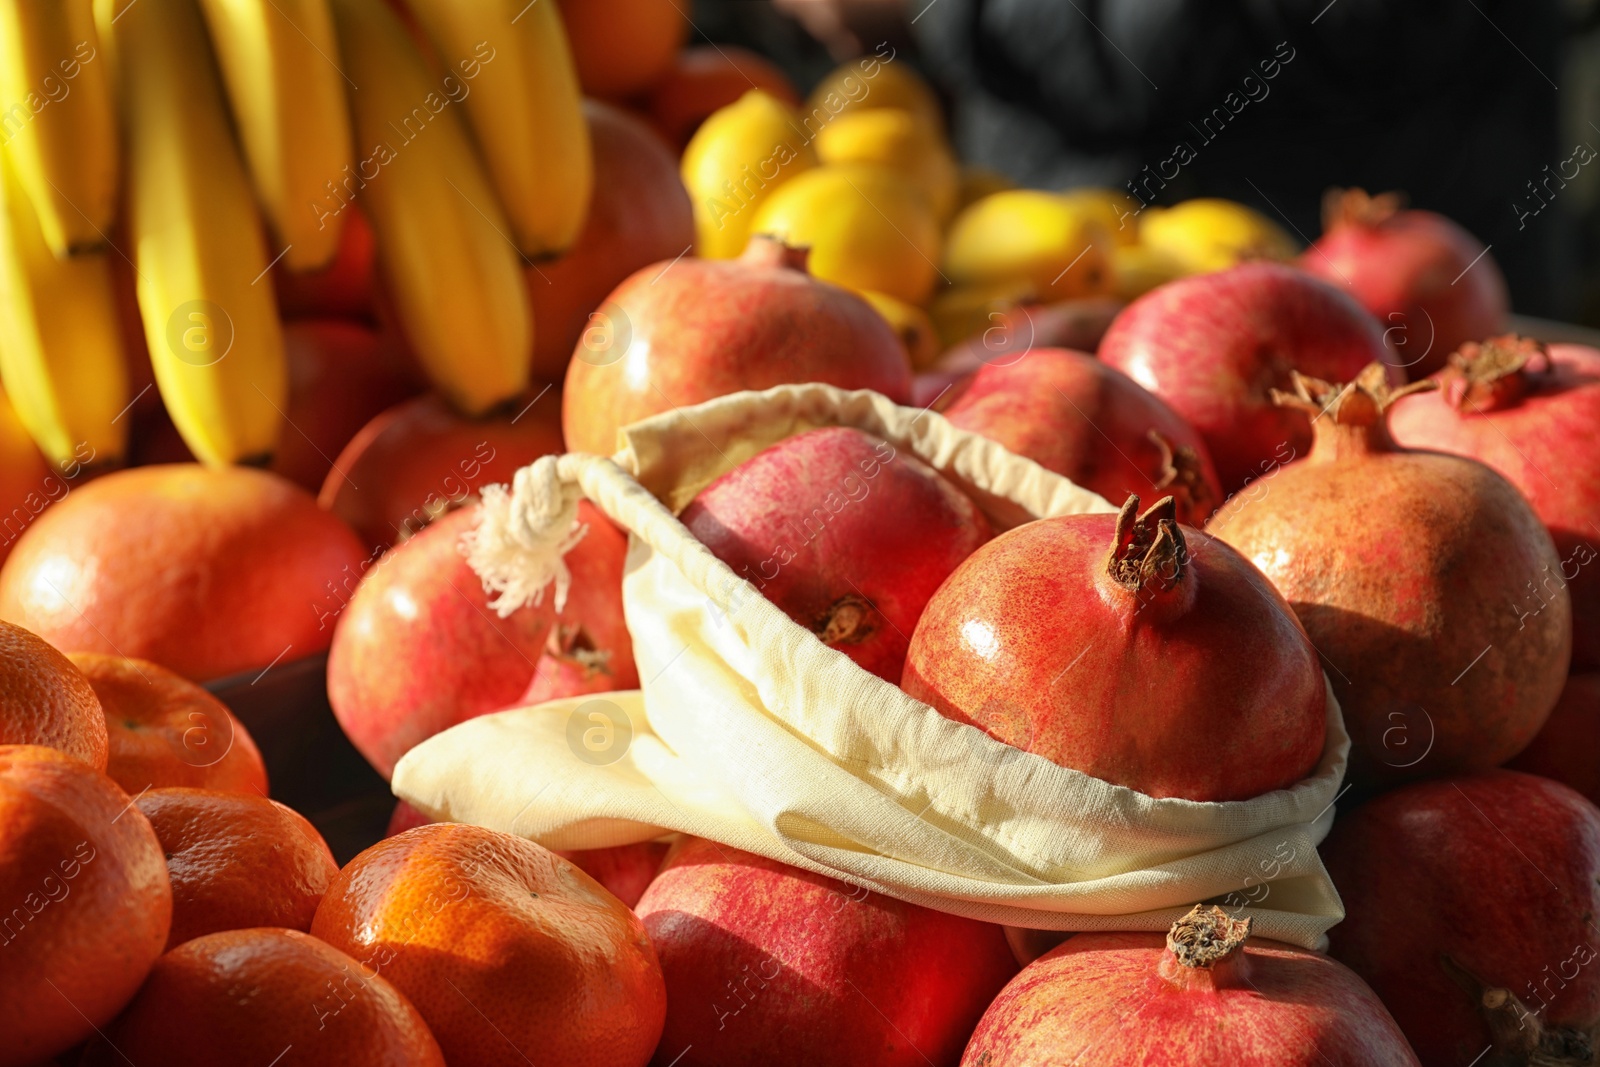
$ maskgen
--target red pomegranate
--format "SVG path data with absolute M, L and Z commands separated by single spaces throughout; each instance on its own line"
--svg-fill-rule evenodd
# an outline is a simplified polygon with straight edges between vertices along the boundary
M 501 619 L 488 605 L 488 597 L 460 551 L 461 535 L 477 523 L 475 505 L 450 514 L 381 558 L 355 586 L 352 596 L 333 605 L 337 619 L 327 666 L 328 697 L 335 715 L 351 742 L 385 778 L 401 756 L 421 741 L 468 718 L 507 707 L 527 686 L 555 618 L 551 596 Z
M 1220 509 L 1207 528 L 1257 564 L 1291 603 L 1327 666 L 1352 739 L 1351 777 L 1359 782 L 1385 782 L 1494 767 L 1518 753 L 1536 734 L 1559 695 L 1572 647 L 1570 606 L 1564 587 L 1539 600 L 1528 597 L 1527 586 L 1560 564 L 1549 535 L 1513 485 L 1472 458 L 1400 449 L 1386 430 L 1386 409 L 1394 397 L 1433 383 L 1418 383 L 1392 394 L 1384 383 L 1384 367 L 1374 364 L 1346 387 L 1297 376 L 1297 394 L 1279 399 L 1317 416 L 1315 443 L 1307 460 L 1279 469 Z
M 1110 782 L 1154 796 L 1209 801 L 1244 799 L 1294 784 L 1316 767 L 1326 739 L 1326 690 L 1317 657 L 1289 607 L 1258 570 L 1226 546 L 1176 522 L 1172 497 L 1164 498 L 1139 515 L 1137 497 L 1129 497 L 1118 515 L 1075 515 L 1035 521 L 1006 532 L 973 554 L 933 596 L 911 640 L 902 687 L 949 718 L 979 727 L 998 740 Z
M 1600 673 L 1574 673 L 1569 676 L 1556 704 L 1544 726 L 1529 745 L 1514 759 L 1506 765 L 1510 768 L 1544 776 L 1566 784 L 1581 793 L 1592 802 L 1600 803 L 1600 759 L 1595 758 L 1600 749 Z
M 570 449 L 608 455 L 617 448 L 616 429 L 639 419 L 729 393 L 795 382 L 823 382 L 849 389 L 873 389 L 902 404 L 911 398 L 911 370 L 902 344 L 888 323 L 859 296 L 807 275 L 804 250 L 789 249 L 770 239 L 758 238 L 738 260 L 705 260 L 689 257 L 645 267 L 622 283 L 596 312 L 574 352 L 565 383 L 563 426 Z
M 525 273 L 535 324 L 533 377 L 559 383 L 590 316 L 628 275 L 652 263 L 673 258 L 692 246 L 695 235 L 691 204 L 678 173 L 677 159 L 656 133 L 636 117 L 596 100 L 583 102 L 594 155 L 595 185 L 582 231 L 573 245 L 560 259 L 530 265 Z
M 932 369 L 937 372 L 966 374 L 1002 357 L 1036 348 L 1059 348 L 1094 351 L 1125 304 L 1111 298 L 1095 297 L 1073 299 L 1046 304 L 1028 303 L 990 312 L 984 329 L 954 344 L 942 353 Z
M 1347 908 L 1347 919 L 1330 932 L 1331 954 L 1371 984 L 1425 1064 L 1572 1065 L 1593 1063 L 1594 1034 L 1600 1023 L 1600 971 L 1594 919 L 1600 908 L 1600 810 L 1566 786 L 1536 776 L 1498 770 L 1410 785 L 1388 792 L 1337 820 L 1321 852 Z
M 1394 1020 L 1372 991 L 1348 969 L 1325 956 L 1277 942 L 1250 939 L 1250 920 L 1232 918 L 1222 908 L 1197 906 L 1163 937 L 1155 933 L 1086 933 L 1075 936 L 1025 968 L 1000 994 L 984 1015 L 961 1060 L 962 1067 L 1054 1067 L 1069 1064 L 1127 1067 L 1157 1063 L 1171 1067 L 1414 1067 L 1417 1061 Z
M 969 498 L 916 457 L 898 452 L 890 443 L 854 428 L 828 427 L 800 433 L 766 449 L 704 488 L 679 518 L 702 543 L 798 623 L 867 670 L 898 684 L 909 638 L 930 597 L 956 566 L 990 537 L 988 521 Z
M 1600 669 L 1600 469 L 1591 449 L 1600 419 L 1600 349 L 1559 343 L 1548 348 L 1535 341 L 1507 336 L 1462 346 L 1440 378 L 1441 389 L 1408 397 L 1396 404 L 1389 418 L 1394 439 L 1404 447 L 1459 453 L 1482 461 L 1503 475 L 1520 491 L 1553 536 L 1560 566 L 1527 578 L 1517 603 L 1537 605 L 1549 588 L 1566 585 L 1572 602 L 1574 669 Z
M 1398 354 L 1398 362 L 1414 380 L 1439 369 L 1462 343 L 1480 340 L 1503 329 L 1510 305 L 1505 280 L 1483 243 L 1450 219 L 1426 210 L 1403 210 L 1404 196 L 1393 192 L 1373 197 L 1359 189 L 1331 189 L 1324 200 L 1324 234 L 1299 258 L 1299 267 L 1348 292 L 1383 325 Z
M 1123 500 L 1131 494 L 1152 498 L 1170 494 L 1175 498 L 1178 520 L 1199 527 L 1223 499 L 1216 475 L 1201 437 L 1160 399 L 1091 356 L 1063 349 L 1037 348 L 984 365 L 956 388 L 943 413 L 955 426 L 979 433 L 1111 500 Z
M 1219 272 L 1180 279 L 1149 292 L 1128 306 L 1113 322 L 1099 348 L 1100 358 L 1154 393 L 1197 430 L 1206 443 L 1227 493 L 1304 454 L 1311 441 L 1310 421 L 1303 413 L 1274 406 L 1269 392 L 1274 388 L 1289 388 L 1292 370 L 1340 382 L 1352 378 L 1370 362 L 1392 360 L 1379 324 L 1352 299 L 1329 284 L 1282 263 L 1252 262 Z
M 677 843 L 636 908 L 655 948 L 667 983 L 668 1015 L 655 1062 L 683 1067 L 760 1064 L 764 1067 L 949 1067 L 957 1062 L 963 1045 L 987 1005 L 1017 970 L 1000 927 L 913 905 L 699 838 Z
M 531 681 L 515 705 L 525 706 L 570 696 L 638 688 L 639 680 L 623 610 L 622 581 L 629 537 L 588 501 L 580 500 L 578 520 L 589 528 L 581 541 L 564 556 L 572 578 L 566 603 L 550 632 L 543 655 L 538 659 Z

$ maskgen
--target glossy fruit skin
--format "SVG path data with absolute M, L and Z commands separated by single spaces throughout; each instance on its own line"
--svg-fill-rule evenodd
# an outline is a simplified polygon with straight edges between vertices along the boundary
M 1337 820 L 1321 852 L 1347 908 L 1347 919 L 1330 931 L 1331 953 L 1370 983 L 1396 1019 L 1424 1064 L 1468 1064 L 1492 1043 L 1474 998 L 1440 963 L 1443 954 L 1487 986 L 1510 990 L 1546 1028 L 1591 1028 L 1600 1017 L 1600 978 L 1592 919 L 1600 910 L 1600 810 L 1566 786 L 1531 775 L 1494 769 L 1478 774 L 1406 785 L 1382 795 Z
M 1299 267 L 1348 292 L 1386 328 L 1410 379 L 1419 379 L 1443 367 L 1451 354 L 1464 342 L 1481 340 L 1501 331 L 1510 307 L 1505 279 L 1480 240 L 1452 220 L 1430 211 L 1358 208 L 1343 214 L 1334 206 L 1324 233 L 1298 260 Z M 1370 205 L 1378 199 L 1353 191 Z
M 1003 533 L 966 560 L 932 598 L 911 640 L 902 687 L 947 717 L 979 727 L 998 740 L 1091 775 L 1154 796 L 1209 801 L 1240 800 L 1292 785 L 1311 772 L 1323 752 L 1326 729 L 1326 689 L 1317 656 L 1286 602 L 1247 559 L 1198 530 L 1182 529 L 1187 546 L 1181 579 L 1167 592 L 1125 587 L 1107 574 L 1107 552 L 1116 542 L 1118 516 L 1099 514 L 1045 518 Z
M 572 578 L 565 606 L 557 618 L 527 687 L 515 706 L 525 706 L 570 696 L 639 688 L 639 678 L 623 608 L 622 585 L 629 537 L 590 502 L 580 499 L 577 519 L 589 528 L 584 537 L 564 558 Z
M 541 397 L 542 385 L 511 407 L 477 419 L 462 416 L 437 394 L 421 395 L 382 412 L 361 429 L 337 457 L 318 496 L 318 505 L 347 522 L 376 557 L 378 552 L 402 543 L 437 518 L 470 502 L 484 484 L 511 482 L 516 470 L 542 456 L 566 451 L 558 421 L 559 400 L 553 391 Z M 354 585 L 340 582 L 346 597 Z
M 985 1006 L 1017 970 L 1000 927 L 923 908 L 705 840 L 689 838 L 677 843 L 637 908 L 661 959 L 669 993 L 667 1022 L 654 1063 L 662 1067 L 679 1057 L 676 1067 L 717 1067 L 732 1063 L 793 1067 L 823 1063 L 841 1067 L 951 1067 Z
M 459 551 L 461 536 L 476 524 L 476 505 L 447 515 L 381 559 L 363 578 L 338 618 L 328 662 L 328 694 L 333 711 L 347 737 L 385 778 L 401 756 L 416 744 L 463 720 L 507 707 L 527 688 L 555 618 L 552 595 L 503 619 L 490 609 L 480 581 Z
M 1097 352 L 1100 358 L 1164 400 L 1205 439 L 1226 493 L 1236 491 L 1247 482 L 1306 453 L 1311 443 L 1310 420 L 1302 413 L 1274 407 L 1268 390 L 1290 388 L 1290 369 L 1330 381 L 1351 381 L 1369 362 L 1391 360 L 1380 325 L 1347 294 L 1288 265 L 1257 261 L 1215 273 L 1181 279 L 1151 291 L 1128 306 L 1111 325 Z
M 1542 729 L 1521 753 L 1506 764 L 1508 768 L 1549 778 L 1573 788 L 1593 803 L 1600 804 L 1600 760 L 1594 757 L 1600 747 L 1600 673 L 1570 673 L 1561 695 Z
M 1547 586 L 1567 585 L 1573 609 L 1573 667 L 1582 670 L 1600 668 L 1600 464 L 1587 452 L 1600 419 L 1600 350 L 1578 344 L 1548 345 L 1548 369 L 1515 371 L 1518 381 L 1511 395 L 1501 399 L 1463 397 L 1457 408 L 1448 370 L 1441 375 L 1442 390 L 1403 397 L 1389 415 L 1391 432 L 1401 446 L 1468 455 L 1494 468 L 1520 491 L 1552 535 L 1561 567 L 1532 576 L 1515 597 L 1524 608 L 1536 608 L 1548 595 Z
M 311 932 L 377 969 L 410 999 L 426 1019 L 452 1067 L 498 1067 L 508 1060 L 508 1045 L 530 1060 L 581 1067 L 644 1067 L 657 1043 L 667 1003 L 657 957 L 638 918 L 590 877 L 550 851 L 523 839 L 463 824 L 439 823 L 419 827 L 373 846 L 349 863 L 324 898 Z
M 708 485 L 682 512 L 679 519 L 707 548 L 799 624 L 867 670 L 898 685 L 910 636 L 928 601 L 953 570 L 991 536 L 988 521 L 972 500 L 915 456 L 865 432 L 848 427 L 826 427 L 803 432 L 770 447 Z
M 593 326 L 574 354 L 564 388 L 563 427 L 569 449 L 607 455 L 617 449 L 616 429 L 642 418 L 740 390 L 761 389 L 792 382 L 822 382 L 848 389 L 873 389 L 902 404 L 911 396 L 911 370 L 902 346 L 889 325 L 859 296 L 812 278 L 794 263 L 804 257 L 784 253 L 767 241 L 755 241 L 739 261 L 689 259 L 653 265 L 635 273 L 612 293 L 605 304 L 606 330 Z
M 1363 785 L 1492 768 L 1517 754 L 1541 728 L 1564 683 L 1571 647 L 1570 605 L 1564 589 L 1522 608 L 1527 583 L 1560 566 L 1554 545 L 1537 517 L 1511 485 L 1487 466 L 1465 457 L 1400 450 L 1387 435 L 1380 415 L 1361 416 L 1362 425 L 1341 425 L 1342 406 L 1319 417 L 1317 442 L 1307 460 L 1279 468 L 1220 509 L 1207 528 L 1260 567 L 1292 606 L 1326 664 L 1352 742 L 1350 779 Z
M 133 802 L 150 822 L 166 856 L 173 897 L 172 923 L 167 942 L 168 950 L 194 938 L 221 931 L 266 926 L 308 931 L 322 895 L 339 869 L 322 836 L 301 814 L 267 797 L 189 788 L 156 788 L 145 792 Z
M 78 488 L 37 518 L 0 571 L 0 617 L 22 624 L 61 649 L 122 655 L 155 661 L 193 680 L 209 680 L 315 654 L 327 648 L 332 630 L 320 625 L 318 610 L 329 585 L 360 566 L 367 554 L 346 524 L 322 511 L 305 491 L 273 474 L 243 467 L 208 469 L 197 464 L 175 464 L 120 470 Z
M 137 991 L 166 941 L 173 901 L 160 845 L 145 817 L 128 809 L 129 799 L 113 782 L 73 757 L 43 746 L 0 745 L 0 898 L 8 909 L 0 918 L 0 950 L 6 962 L 0 970 L 0 1065 L 18 1067 L 66 1050 L 106 1024 Z
M 678 53 L 673 66 L 651 90 L 648 103 L 652 122 L 672 147 L 680 152 L 701 123 L 715 111 L 735 102 L 752 87 L 759 88 L 792 107 L 799 104 L 798 93 L 784 72 L 761 54 L 737 46 L 724 45 L 692 45 Z
M 1382 1003 L 1356 975 L 1326 956 L 1277 942 L 1252 939 L 1242 948 L 1244 976 L 1188 988 L 1167 979 L 1159 968 L 1168 952 L 1162 934 L 1139 932 L 1078 934 L 1025 968 L 992 1003 L 961 1058 L 962 1067 L 1052 1067 L 1072 1063 L 1120 1067 L 1157 1064 L 1168 1067 L 1415 1067 L 1417 1060 Z
M 161 958 L 128 1010 L 85 1052 L 84 1067 L 113 1067 L 127 1062 L 161 1064 L 165 1067 L 214 1067 L 218 1064 L 267 1064 L 280 1055 L 277 1067 L 317 1067 L 329 1063 L 354 1067 L 444 1067 L 446 1061 L 418 1012 L 383 976 L 316 938 L 295 930 L 258 928 L 215 933 L 187 942 Z
M 109 742 L 104 715 L 94 689 L 74 663 L 49 643 L 28 630 L 0 619 L 0 745 L 44 745 L 61 750 L 103 772 L 107 766 Z
M 574 245 L 561 258 L 529 265 L 525 273 L 536 324 L 532 374 L 543 381 L 560 382 L 590 317 L 619 283 L 648 264 L 673 258 L 692 246 L 695 236 L 692 208 L 678 173 L 677 159 L 648 126 L 623 110 L 592 100 L 583 102 L 595 158 L 595 188 L 583 226 Z
M 148 788 L 191 787 L 265 796 L 268 788 L 267 773 L 258 748 L 244 725 L 210 692 L 153 662 L 92 653 L 75 653 L 68 657 L 82 672 L 100 701 L 108 731 L 109 749 L 106 774 L 132 796 Z
M 979 433 L 1112 501 L 1124 501 L 1130 493 L 1151 501 L 1169 493 L 1179 499 L 1178 519 L 1185 524 L 1199 527 L 1223 498 L 1217 477 L 1201 437 L 1160 399 L 1090 355 L 1063 349 L 1036 348 L 986 364 L 953 389 L 941 412 L 957 427 Z M 1187 449 L 1180 472 L 1163 461 L 1163 448 L 1149 435 L 1157 432 L 1172 451 Z
M 625 99 L 648 89 L 666 74 L 689 35 L 689 22 L 685 10 L 671 0 L 560 0 L 561 12 L 584 94 L 610 99 Z

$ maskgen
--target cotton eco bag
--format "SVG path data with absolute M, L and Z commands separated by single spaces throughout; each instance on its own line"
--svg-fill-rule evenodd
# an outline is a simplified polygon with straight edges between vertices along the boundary
M 953 722 L 821 643 L 702 546 L 674 516 L 709 482 L 774 442 L 817 426 L 856 426 L 923 460 L 972 496 L 999 532 L 1034 518 L 1116 510 L 1105 499 L 927 411 L 897 406 L 878 394 L 809 384 L 730 395 L 643 421 L 622 431 L 623 449 L 612 459 L 578 453 L 544 458 L 517 473 L 512 487 L 485 490 L 481 527 L 466 541 L 469 559 L 506 612 L 553 586 L 559 600 L 569 579 L 560 556 L 577 541 L 576 501 L 584 496 L 631 534 L 623 597 L 643 690 L 556 701 L 471 719 L 421 744 L 400 760 L 393 777 L 394 792 L 431 816 L 482 825 L 562 848 L 596 848 L 650 839 L 672 830 L 698 835 L 913 902 L 988 921 L 1056 930 L 1164 930 L 1198 901 L 1214 900 L 1253 916 L 1260 936 L 1318 948 L 1343 909 L 1315 849 L 1331 825 L 1349 744 L 1330 688 L 1326 748 L 1315 773 L 1295 786 L 1244 801 L 1212 803 L 1153 798 L 1054 764 Z M 826 487 L 797 487 L 829 506 Z

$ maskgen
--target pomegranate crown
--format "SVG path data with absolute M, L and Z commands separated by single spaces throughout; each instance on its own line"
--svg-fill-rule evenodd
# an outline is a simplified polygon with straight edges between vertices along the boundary
M 1162 592 L 1173 588 L 1182 581 L 1186 567 L 1187 551 L 1185 539 L 1177 520 L 1175 498 L 1169 495 L 1160 499 L 1142 514 L 1137 514 L 1141 499 L 1136 495 L 1130 495 L 1118 513 L 1113 544 L 1107 559 L 1107 573 L 1119 584 L 1131 590 Z
M 1476 342 L 1467 342 L 1451 355 L 1448 368 L 1441 377 L 1446 403 L 1455 408 L 1492 409 L 1509 405 L 1524 395 L 1529 376 L 1548 372 L 1551 358 L 1545 345 L 1536 339 L 1507 334 Z
M 751 236 L 745 250 L 739 258 L 744 265 L 754 267 L 790 269 L 804 273 L 809 273 L 810 246 L 790 245 L 776 235 L 756 234 Z
M 1155 484 L 1157 491 L 1169 490 L 1176 496 L 1184 496 L 1188 509 L 1206 516 L 1216 507 L 1212 492 L 1206 482 L 1201 461 L 1195 449 L 1189 446 L 1175 446 L 1157 430 L 1152 428 L 1147 433 L 1147 438 L 1158 448 L 1160 455 L 1159 465 L 1160 475 Z
M 1325 192 L 1322 207 L 1324 233 L 1343 226 L 1377 227 L 1403 209 L 1407 202 L 1403 192 L 1393 191 L 1373 196 L 1359 188 L 1344 188 L 1332 187 Z
M 1239 953 L 1250 935 L 1253 921 L 1249 918 L 1234 918 L 1218 905 L 1197 905 L 1169 928 L 1166 944 L 1178 963 L 1187 968 L 1209 969 Z
M 1314 422 L 1327 415 L 1338 425 L 1369 425 L 1379 421 L 1382 414 L 1396 401 L 1406 395 L 1438 388 L 1438 383 L 1430 378 L 1395 388 L 1388 385 L 1386 365 L 1376 360 L 1366 366 L 1351 382 L 1341 385 L 1327 382 L 1295 371 L 1290 372 L 1294 392 L 1271 389 L 1271 398 L 1277 406 L 1293 408 L 1309 414 Z

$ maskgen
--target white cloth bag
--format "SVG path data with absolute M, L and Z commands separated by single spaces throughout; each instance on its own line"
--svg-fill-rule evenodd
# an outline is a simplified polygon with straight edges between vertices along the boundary
M 947 719 L 818 641 L 707 550 L 673 517 L 711 480 L 774 442 L 816 426 L 853 425 L 918 456 L 971 494 L 999 531 L 1036 517 L 1116 510 L 1106 500 L 929 412 L 900 407 L 875 393 L 798 384 L 727 396 L 640 422 L 623 431 L 624 448 L 612 459 L 580 454 L 546 457 L 517 473 L 512 492 L 486 491 L 482 526 L 466 543 L 474 568 L 513 605 L 567 576 L 559 555 L 571 545 L 578 497 L 586 497 L 631 534 L 623 596 L 643 690 L 558 701 L 474 718 L 426 741 L 403 757 L 393 775 L 394 792 L 430 815 L 520 834 L 557 848 L 593 848 L 646 840 L 672 830 L 698 835 L 913 902 L 988 921 L 1056 930 L 1165 929 L 1199 900 L 1243 907 L 1260 936 L 1318 948 L 1343 909 L 1315 849 L 1330 827 L 1349 743 L 1330 689 L 1326 748 L 1314 774 L 1295 786 L 1245 801 L 1215 803 L 1153 798 L 1056 765 Z

